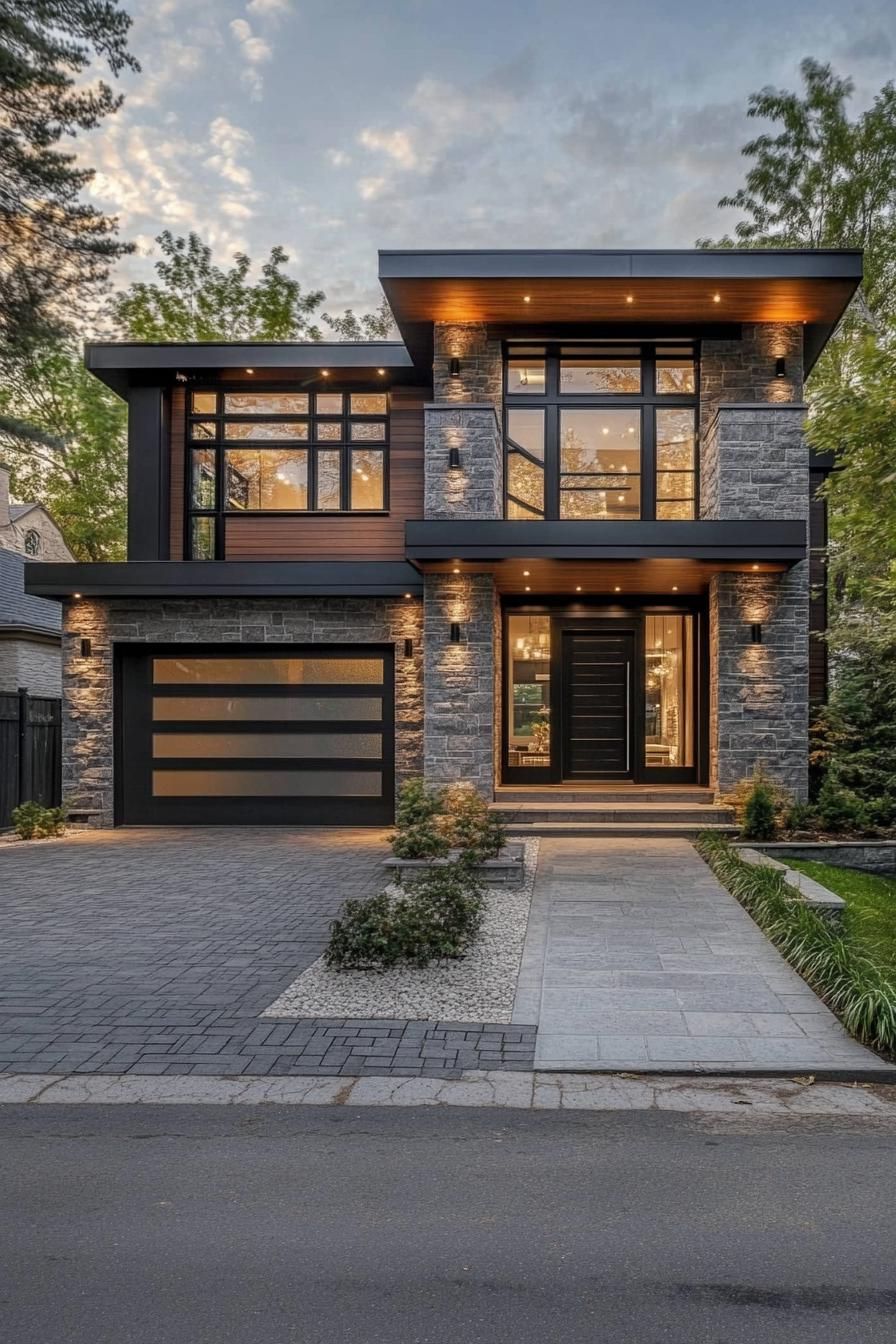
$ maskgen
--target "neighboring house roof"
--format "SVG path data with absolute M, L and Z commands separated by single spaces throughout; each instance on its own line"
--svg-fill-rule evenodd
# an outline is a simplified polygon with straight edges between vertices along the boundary
M 7 549 L 0 549 L 0 629 L 13 629 L 58 635 L 61 631 L 61 610 L 58 603 L 29 595 L 24 590 L 24 577 L 25 557 Z

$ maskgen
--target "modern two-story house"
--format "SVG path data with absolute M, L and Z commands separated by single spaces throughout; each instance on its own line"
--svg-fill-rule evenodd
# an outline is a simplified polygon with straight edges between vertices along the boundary
M 761 763 L 798 798 L 806 793 L 809 704 L 825 695 L 824 645 L 809 636 L 824 625 L 824 506 L 813 499 L 829 463 L 812 457 L 804 436 L 803 382 L 862 279 L 856 251 L 689 251 L 381 252 L 380 277 L 403 340 L 377 344 L 89 345 L 88 368 L 129 402 L 129 532 L 126 564 L 29 564 L 28 591 L 64 603 L 64 793 L 71 806 L 102 824 L 385 824 L 392 819 L 396 784 L 410 776 L 468 782 L 491 799 L 497 787 L 565 791 L 696 785 L 724 793 Z

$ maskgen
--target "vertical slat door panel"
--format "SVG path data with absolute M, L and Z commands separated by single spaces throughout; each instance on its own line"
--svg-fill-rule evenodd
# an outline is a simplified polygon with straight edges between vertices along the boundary
M 565 632 L 563 652 L 564 674 L 564 774 L 571 779 L 627 778 L 632 775 L 632 680 L 634 661 L 634 636 L 629 633 L 614 634 Z

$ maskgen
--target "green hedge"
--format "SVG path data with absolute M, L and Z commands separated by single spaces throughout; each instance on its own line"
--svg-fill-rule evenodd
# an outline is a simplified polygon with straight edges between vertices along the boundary
M 787 885 L 782 871 L 746 863 L 726 839 L 715 833 L 703 833 L 695 842 L 699 853 L 796 970 L 839 1017 L 848 1031 L 870 1048 L 888 1054 L 896 1054 L 896 983 L 843 933 L 809 908 L 795 890 Z

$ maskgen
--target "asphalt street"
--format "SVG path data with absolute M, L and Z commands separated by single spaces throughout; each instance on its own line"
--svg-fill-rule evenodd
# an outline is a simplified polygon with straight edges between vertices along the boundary
M 617 1344 L 772 1344 L 892 1341 L 896 1335 L 896 1128 L 889 1122 L 634 1113 L 601 1114 L 420 1108 L 9 1105 L 0 1109 L 0 1334 L 12 1344 L 379 1344 L 446 1344 L 610 1341 Z

